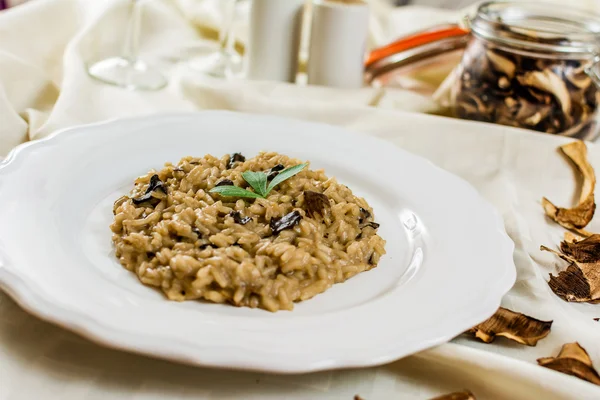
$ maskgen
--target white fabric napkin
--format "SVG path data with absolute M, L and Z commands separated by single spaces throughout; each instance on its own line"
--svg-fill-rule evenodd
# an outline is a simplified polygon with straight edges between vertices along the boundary
M 142 57 L 160 67 L 170 78 L 170 86 L 161 92 L 133 92 L 97 83 L 87 76 L 85 63 L 118 53 L 123 39 L 127 12 L 126 1 L 58 0 L 37 0 L 0 14 L 0 151 L 2 155 L 21 142 L 46 136 L 53 131 L 78 124 L 121 117 L 167 112 L 218 108 L 286 116 L 339 125 L 382 138 L 426 158 L 471 182 L 503 215 L 507 231 L 516 244 L 517 283 L 502 301 L 505 306 L 543 320 L 554 320 L 551 335 L 531 348 L 500 339 L 493 344 L 484 344 L 462 336 L 449 343 L 379 368 L 326 372 L 297 376 L 284 376 L 193 368 L 105 349 L 25 314 L 6 295 L 0 294 L 0 400 L 45 398 L 76 399 L 234 399 L 351 399 L 356 393 L 367 399 L 425 399 L 447 392 L 469 388 L 481 399 L 600 399 L 600 389 L 586 382 L 534 365 L 537 357 L 556 355 L 563 343 L 578 341 L 588 350 L 596 366 L 600 368 L 600 325 L 591 318 L 600 316 L 598 305 L 564 303 L 548 289 L 547 274 L 565 266 L 552 255 L 539 252 L 539 244 L 557 246 L 564 230 L 545 220 L 539 201 L 543 195 L 560 205 L 571 205 L 577 187 L 571 167 L 556 151 L 563 139 L 497 126 L 414 113 L 437 111 L 434 101 L 410 92 L 370 88 L 348 91 L 263 82 L 223 81 L 199 76 L 177 60 L 198 48 L 215 45 L 199 35 L 209 35 L 219 23 L 218 0 L 156 0 L 144 2 Z M 373 3 L 374 17 L 371 41 L 380 45 L 402 33 L 457 17 L 458 13 L 419 8 L 392 10 L 383 4 Z M 590 159 L 600 172 L 600 149 L 590 145 Z M 242 44 L 246 29 L 242 23 L 236 31 Z M 247 12 L 247 3 L 241 3 L 240 18 Z M 600 232 L 599 221 L 589 228 Z

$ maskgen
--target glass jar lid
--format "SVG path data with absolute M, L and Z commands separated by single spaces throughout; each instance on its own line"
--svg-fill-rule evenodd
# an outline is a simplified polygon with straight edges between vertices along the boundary
M 491 41 L 515 47 L 540 51 L 560 53 L 597 53 L 600 45 L 600 15 L 587 11 L 575 9 L 568 4 L 521 2 L 517 0 L 507 2 L 486 2 L 480 6 L 474 18 L 466 21 L 473 34 Z
M 367 76 L 371 79 L 386 72 L 407 66 L 451 52 L 458 50 L 464 49 L 469 39 L 469 32 L 455 24 L 442 24 L 404 36 L 391 43 L 373 50 L 368 56 L 365 65 Z

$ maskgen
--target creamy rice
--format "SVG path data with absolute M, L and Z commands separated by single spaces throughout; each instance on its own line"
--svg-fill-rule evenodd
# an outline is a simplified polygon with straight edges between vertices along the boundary
M 111 227 L 117 257 L 124 267 L 136 273 L 141 283 L 162 289 L 169 299 L 178 301 L 200 299 L 239 306 L 258 307 L 271 311 L 291 310 L 294 302 L 306 300 L 359 273 L 376 267 L 384 251 L 385 242 L 377 233 L 378 224 L 374 222 L 373 211 L 364 199 L 355 196 L 349 188 L 326 176 L 323 170 L 306 169 L 275 187 L 265 199 L 227 197 L 208 191 L 228 179 L 237 186 L 250 188 L 241 175 L 245 171 L 263 171 L 302 164 L 297 160 L 272 152 L 260 154 L 252 159 L 230 163 L 230 155 L 219 158 L 208 155 L 202 158 L 185 157 L 176 166 L 168 163 L 159 172 L 153 171 L 135 180 L 135 187 L 130 196 L 123 197 L 115 202 L 113 223 Z M 296 223 L 274 234 L 272 227 L 273 221 L 290 214 Z M 322 208 L 319 212 L 311 208 L 310 196 L 322 201 Z

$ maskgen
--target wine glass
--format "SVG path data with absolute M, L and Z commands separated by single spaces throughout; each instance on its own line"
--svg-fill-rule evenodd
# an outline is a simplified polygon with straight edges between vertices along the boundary
M 187 64 L 194 70 L 214 77 L 223 78 L 231 78 L 241 73 L 242 67 L 242 58 L 239 53 L 235 50 L 235 39 L 233 33 L 233 29 L 237 5 L 239 4 L 240 0 L 218 0 L 225 3 L 223 13 L 224 19 L 219 32 L 219 49 L 207 55 L 194 57 Z
M 140 0 L 130 0 L 129 18 L 122 56 L 117 56 L 102 60 L 88 66 L 88 72 L 90 76 L 102 82 L 126 88 L 132 90 L 157 90 L 165 87 L 167 83 L 167 79 L 157 70 L 138 58 L 141 12 Z

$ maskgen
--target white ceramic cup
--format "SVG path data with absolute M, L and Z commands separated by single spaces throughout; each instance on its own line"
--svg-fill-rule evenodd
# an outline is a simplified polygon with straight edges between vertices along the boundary
M 363 0 L 314 0 L 313 7 L 309 52 L 307 70 L 309 84 L 335 87 L 340 88 L 358 88 L 364 85 L 364 63 L 368 34 L 369 10 L 368 6 Z
M 250 16 L 250 24 L 247 75 L 248 79 L 294 82 L 297 74 L 299 47 L 301 34 L 302 16 L 305 0 L 253 0 Z

